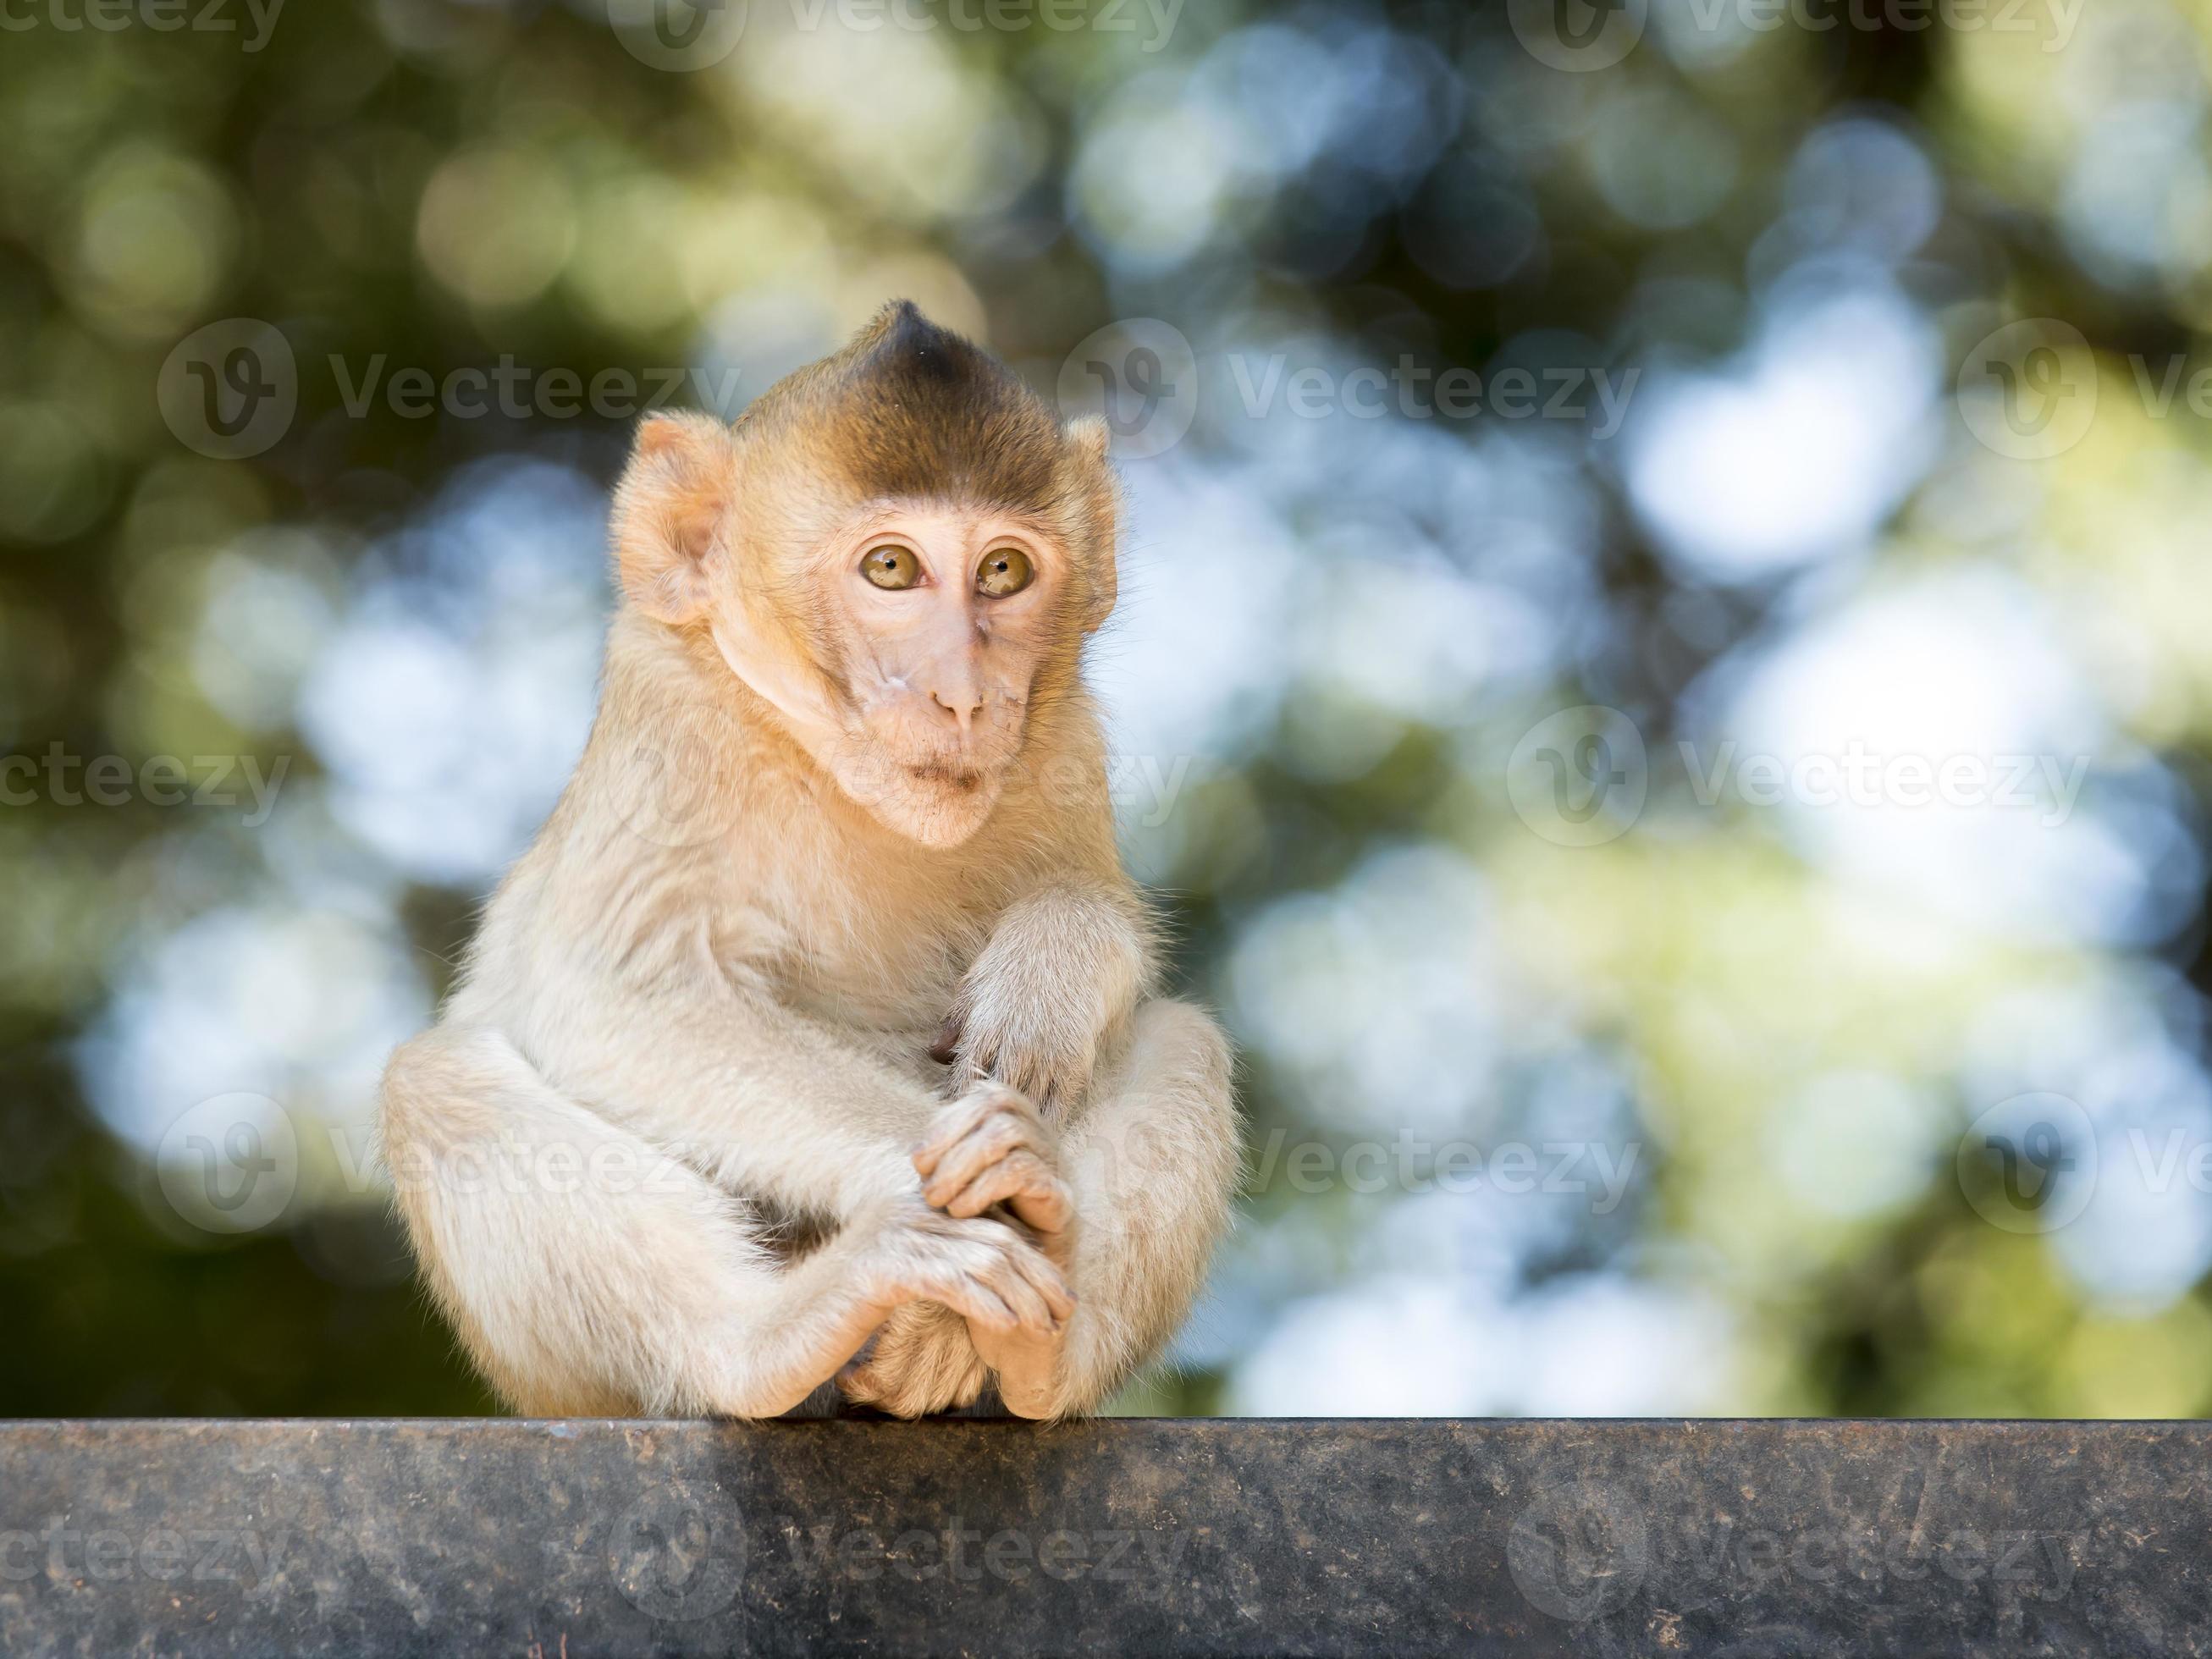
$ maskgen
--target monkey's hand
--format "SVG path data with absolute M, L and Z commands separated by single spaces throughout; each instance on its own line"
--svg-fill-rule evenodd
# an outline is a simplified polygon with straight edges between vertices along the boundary
M 913 1157 L 927 1201 L 956 1219 L 995 1211 L 1008 1218 L 1002 1224 L 1030 1238 L 1066 1279 L 1073 1273 L 1078 1220 L 1072 1191 L 1060 1174 L 1055 1133 L 1028 1098 L 1003 1085 L 986 1083 L 943 1109 Z M 1048 1332 L 1028 1327 L 1006 1330 L 969 1321 L 969 1334 L 976 1355 L 999 1378 L 1001 1395 L 1010 1411 L 1025 1417 L 1050 1416 L 1067 1322 L 1077 1311 L 1071 1294 L 1066 1316 Z
M 965 1091 L 986 1078 L 1006 1085 L 1056 1116 L 1071 1108 L 1087 1090 L 1104 1036 L 1133 1010 L 1148 972 L 1148 950 L 1138 920 L 1109 896 L 1079 890 L 1049 890 L 1011 907 L 969 968 L 932 1054 L 954 1066 L 951 1091 Z
M 1060 1176 L 1057 1135 L 1028 1097 L 1005 1085 L 986 1081 L 939 1112 L 913 1158 L 926 1203 L 952 1218 L 978 1218 L 1001 1204 L 1063 1273 L 1072 1259 L 1077 1220 L 1072 1191 Z
M 986 1364 L 976 1347 L 977 1337 L 1048 1347 L 1055 1342 L 1074 1306 L 1060 1269 L 1017 1224 L 974 1211 L 952 1215 L 908 1198 L 892 1212 L 863 1255 L 863 1294 L 890 1313 L 862 1352 L 836 1374 L 836 1382 L 845 1398 L 908 1419 L 973 1403 L 987 1378 Z
M 886 1319 L 910 1303 L 933 1301 L 966 1319 L 970 1330 L 1048 1339 L 1057 1334 L 1074 1307 L 1060 1268 L 1018 1230 L 996 1218 L 950 1214 L 917 1202 L 909 1195 L 895 1202 L 861 1245 L 855 1265 L 856 1290 L 864 1304 Z

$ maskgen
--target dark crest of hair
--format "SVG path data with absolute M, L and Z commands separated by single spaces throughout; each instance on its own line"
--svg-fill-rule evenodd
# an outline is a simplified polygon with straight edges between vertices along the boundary
M 846 349 L 784 382 L 762 399 L 757 412 L 794 421 L 825 441 L 824 453 L 863 496 L 907 495 L 960 496 L 1015 510 L 1052 514 L 1061 507 L 1063 440 L 1050 409 L 997 358 L 962 337 L 930 322 L 910 301 L 890 304 Z

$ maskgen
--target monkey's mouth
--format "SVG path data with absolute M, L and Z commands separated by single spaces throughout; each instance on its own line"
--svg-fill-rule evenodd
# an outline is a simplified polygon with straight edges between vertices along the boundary
M 981 786 L 984 781 L 982 773 L 946 760 L 935 759 L 908 766 L 908 774 L 920 781 L 954 789 L 961 793 L 971 793 Z

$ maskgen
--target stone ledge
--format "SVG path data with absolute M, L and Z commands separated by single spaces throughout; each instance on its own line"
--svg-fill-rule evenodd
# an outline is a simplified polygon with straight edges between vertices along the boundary
M 1117 1420 L 1046 1430 L 1013 1422 L 723 1424 L 427 1419 L 0 1423 L 0 1651 L 10 1655 L 490 1655 L 580 1659 L 607 1654 L 1316 1652 L 1554 1654 L 2202 1652 L 2212 1650 L 2212 1423 Z

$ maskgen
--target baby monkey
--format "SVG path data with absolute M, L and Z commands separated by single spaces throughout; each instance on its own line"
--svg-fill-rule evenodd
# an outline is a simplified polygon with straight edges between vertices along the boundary
M 841 351 L 769 388 L 734 425 L 690 414 L 647 420 L 614 503 L 619 587 L 596 724 L 571 782 L 538 839 L 499 887 L 439 1025 L 398 1051 L 382 1087 L 385 1155 L 426 1281 L 489 1381 L 523 1413 L 777 1415 L 834 1378 L 846 1398 L 908 1417 L 971 1404 L 994 1379 L 1008 1410 L 1039 1419 L 1089 1411 L 1162 1345 L 1187 1312 L 1229 1213 L 1239 1156 L 1228 1045 L 1206 1013 L 1155 995 L 1153 929 L 1115 849 L 1100 723 L 1080 678 L 1082 646 L 1114 607 L 1118 501 L 1103 422 L 1060 422 L 996 359 L 896 303 Z

